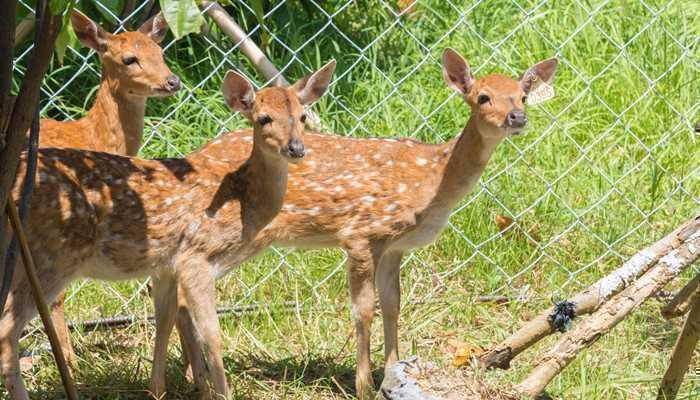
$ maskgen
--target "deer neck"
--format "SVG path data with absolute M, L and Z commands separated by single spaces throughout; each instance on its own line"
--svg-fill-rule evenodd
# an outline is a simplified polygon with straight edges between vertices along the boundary
M 260 148 L 256 141 L 253 146 L 250 158 L 245 162 L 237 172 L 239 181 L 245 189 L 241 196 L 242 217 L 244 223 L 243 230 L 243 237 L 252 237 L 274 219 L 281 209 L 287 188 L 288 170 L 288 162 L 281 157 L 269 154 Z
M 477 127 L 476 119 L 472 117 L 467 123 L 460 136 L 448 144 L 450 150 L 450 154 L 444 167 L 442 178 L 439 183 L 436 193 L 431 202 L 431 206 L 443 209 L 451 209 L 470 192 L 481 176 L 497 145 L 501 140 L 486 137 L 480 133 Z
M 109 79 L 103 76 L 101 84 L 98 90 L 95 102 L 93 106 L 86 117 L 95 129 L 91 134 L 97 135 L 95 139 L 95 150 L 112 152 L 129 155 L 136 155 L 141 144 L 144 122 L 145 104 L 146 100 L 144 97 L 130 96 L 119 92 L 117 85 L 111 84 Z

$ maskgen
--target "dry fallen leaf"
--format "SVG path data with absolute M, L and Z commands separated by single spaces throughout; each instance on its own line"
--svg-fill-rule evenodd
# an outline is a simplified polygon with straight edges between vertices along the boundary
M 503 215 L 497 214 L 495 217 L 495 222 L 498 228 L 501 233 L 505 232 L 514 222 L 515 221 L 511 218 Z
M 20 371 L 23 372 L 27 372 L 31 370 L 34 366 L 40 362 L 40 357 L 35 355 L 28 355 L 30 356 L 25 356 L 20 358 Z
M 406 16 L 411 17 L 415 9 L 414 7 L 417 0 L 398 0 L 397 3 L 397 10 L 399 14 L 404 13 L 405 13 Z
M 454 342 L 450 343 L 455 347 L 453 354 L 453 361 L 452 363 L 454 367 L 459 367 L 466 364 L 470 362 L 471 359 L 479 356 L 484 353 L 484 349 L 479 346 L 470 343 L 464 342 Z

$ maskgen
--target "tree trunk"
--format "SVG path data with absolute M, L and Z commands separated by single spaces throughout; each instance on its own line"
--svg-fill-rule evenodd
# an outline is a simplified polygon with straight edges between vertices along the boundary
M 60 30 L 62 16 L 51 16 L 47 6 L 45 15 L 42 19 L 38 34 L 41 39 L 33 50 L 26 73 L 23 80 L 5 131 L 5 145 L 0 154 L 0 204 L 4 205 L 8 201 L 14 182 L 20 154 L 26 143 L 26 133 L 30 127 L 38 103 L 41 84 L 53 51 L 55 40 Z M 0 243 L 8 243 L 4 237 L 6 230 L 4 226 L 6 220 L 5 213 L 5 207 L 0 207 Z M 0 252 L 0 265 L 5 265 L 5 252 L 3 248 Z M 3 4 L 3 11 L 10 7 L 14 10 L 15 4 L 4 4 L 8 1 L 0 0 Z M 10 28 L 11 36 L 10 45 L 14 38 L 14 16 Z M 0 43 L 0 52 L 5 50 L 5 43 Z M 10 46 L 9 51 L 10 62 L 12 62 L 12 49 Z M 8 86 L 8 92 L 0 93 L 0 97 L 10 92 Z M 0 77 L 0 85 L 2 85 L 4 77 Z M 5 10 L 0 15 L 5 19 Z M 14 14 L 12 11 L 7 14 Z

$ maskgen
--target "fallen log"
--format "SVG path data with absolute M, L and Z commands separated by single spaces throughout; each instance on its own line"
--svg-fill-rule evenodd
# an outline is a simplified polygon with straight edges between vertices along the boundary
M 554 348 L 543 357 L 533 371 L 519 384 L 514 388 L 524 395 L 534 397 L 540 394 L 549 382 L 567 366 L 583 350 L 589 347 L 626 317 L 647 299 L 665 286 L 686 268 L 700 257 L 700 230 L 697 225 L 700 218 L 696 217 L 695 223 L 679 232 L 678 236 L 687 235 L 687 239 L 679 246 L 666 254 L 651 268 L 647 272 L 621 292 L 609 300 L 588 318 L 563 336 Z
M 494 368 L 508 369 L 513 358 L 545 337 L 557 331 L 566 331 L 566 324 L 578 316 L 589 314 L 599 309 L 601 305 L 614 295 L 627 287 L 631 282 L 644 273 L 661 258 L 680 245 L 687 237 L 700 228 L 700 214 L 685 223 L 670 234 L 648 247 L 637 253 L 614 272 L 601 279 L 568 301 L 559 304 L 544 311 L 531 320 L 505 340 L 489 350 L 480 358 L 480 362 L 487 368 Z

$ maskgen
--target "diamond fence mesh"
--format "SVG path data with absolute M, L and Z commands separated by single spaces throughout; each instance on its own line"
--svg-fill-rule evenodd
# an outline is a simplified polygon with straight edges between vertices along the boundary
M 691 131 L 700 111 L 698 7 L 690 1 L 487 1 L 289 1 L 270 2 L 259 19 L 251 2 L 234 1 L 226 9 L 291 82 L 335 57 L 339 63 L 329 95 L 313 106 L 326 131 L 349 136 L 408 136 L 430 142 L 442 142 L 457 135 L 468 118 L 468 108 L 443 84 L 439 58 L 444 47 L 454 47 L 469 61 L 477 76 L 496 71 L 515 76 L 539 60 L 556 55 L 560 61 L 554 100 L 530 108 L 530 126 L 525 135 L 509 139 L 500 147 L 475 190 L 455 209 L 448 226 L 435 244 L 406 256 L 402 267 L 403 302 L 464 302 L 476 296 L 496 294 L 508 297 L 563 298 L 618 265 L 633 252 L 687 218 L 700 205 L 700 138 Z M 167 62 L 184 83 L 184 89 L 174 98 L 149 99 L 141 154 L 145 157 L 183 156 L 222 132 L 246 126 L 243 116 L 228 113 L 218 89 L 227 69 L 240 70 L 260 87 L 269 84 L 209 18 L 202 34 L 163 42 Z M 298 251 L 275 247 L 226 276 L 219 284 L 219 305 L 268 315 L 275 309 L 295 310 L 299 318 L 318 313 L 328 318 L 347 311 L 344 257 L 339 250 Z M 68 46 L 63 66 L 55 62 L 42 88 L 42 116 L 63 120 L 79 118 L 91 105 L 101 72 L 98 56 L 84 47 Z M 127 314 L 142 320 L 152 312 L 144 281 L 112 283 L 80 280 L 71 287 L 67 301 L 67 317 L 76 322 Z M 122 16 L 98 1 L 91 5 L 109 30 L 116 32 L 136 28 L 153 2 L 143 2 Z M 21 76 L 29 48 L 22 48 L 15 60 L 17 77 Z

